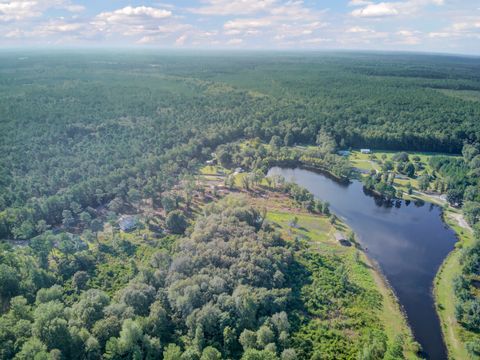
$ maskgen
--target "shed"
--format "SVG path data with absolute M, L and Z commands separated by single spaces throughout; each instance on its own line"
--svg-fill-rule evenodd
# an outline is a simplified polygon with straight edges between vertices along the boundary
M 371 149 L 360 149 L 360 152 L 363 154 L 369 154 L 371 153 Z
M 135 216 L 125 215 L 124 215 L 119 218 L 118 223 L 119 227 L 121 230 L 126 232 L 134 230 L 137 226 L 138 224 L 138 220 Z

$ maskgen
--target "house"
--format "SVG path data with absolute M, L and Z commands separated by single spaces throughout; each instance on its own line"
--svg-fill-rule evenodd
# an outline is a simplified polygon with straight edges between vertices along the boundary
M 363 154 L 370 154 L 371 152 L 371 150 L 369 149 L 360 149 L 360 152 Z
M 239 167 L 235 169 L 234 174 L 239 174 L 244 172 L 243 168 Z
M 123 231 L 126 232 L 134 230 L 137 226 L 138 224 L 138 220 L 135 216 L 125 215 L 124 215 L 119 218 L 118 223 L 119 228 Z
M 346 150 L 340 150 L 339 152 L 338 150 L 338 155 L 343 156 L 348 156 L 350 155 L 350 151 Z
M 207 160 L 206 163 L 206 165 L 215 165 L 216 164 L 216 160 Z

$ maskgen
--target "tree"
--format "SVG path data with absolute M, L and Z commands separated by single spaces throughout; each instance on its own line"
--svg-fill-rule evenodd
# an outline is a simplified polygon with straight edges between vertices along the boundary
M 273 149 L 277 149 L 281 147 L 282 145 L 282 141 L 280 137 L 276 135 L 275 135 L 273 136 L 272 136 L 270 141 L 269 144 Z
M 466 201 L 463 207 L 463 211 L 467 220 L 469 224 L 473 226 L 474 225 L 478 222 L 480 221 L 480 203 L 476 202 Z
M 79 301 L 72 306 L 72 318 L 78 321 L 79 325 L 84 328 L 91 329 L 95 322 L 103 318 L 103 312 L 105 307 L 109 304 L 110 300 L 107 294 L 100 290 L 96 289 L 90 289 L 82 293 Z
M 418 178 L 419 188 L 423 191 L 427 190 L 429 186 L 430 182 L 430 178 L 429 175 L 425 174 L 426 175 L 423 175 Z
M 447 191 L 446 198 L 450 205 L 455 206 L 460 206 L 463 200 L 463 191 L 459 189 L 451 189 Z
M 329 154 L 334 152 L 337 146 L 336 142 L 332 136 L 323 129 L 321 129 L 317 134 L 316 140 L 316 144 L 317 144 L 321 153 L 325 154 Z
M 87 272 L 83 271 L 77 271 L 73 276 L 72 280 L 72 284 L 78 292 L 84 288 L 89 278 L 89 276 Z
M 98 219 L 94 219 L 91 223 L 90 225 L 91 229 L 95 234 L 96 239 L 98 239 L 98 232 L 102 231 L 103 230 L 103 226 L 102 222 Z
M 244 352 L 244 353 L 241 359 L 244 360 L 278 360 L 278 358 L 275 353 L 271 352 L 272 351 L 264 350 L 249 349 Z
M 411 178 L 413 178 L 415 174 L 415 167 L 410 161 L 405 167 L 404 171 L 407 176 Z
M 208 347 L 207 347 L 203 350 L 202 355 L 200 360 L 221 360 L 222 358 L 222 356 L 220 352 L 215 348 L 211 346 L 210 346 Z
M 31 359 L 40 360 L 49 360 L 49 358 L 46 345 L 41 342 L 38 338 L 32 337 L 23 345 L 21 351 L 16 355 L 15 359 L 22 360 L 33 360 Z
M 175 234 L 183 234 L 185 231 L 188 225 L 186 218 L 182 211 L 178 210 L 176 210 L 171 212 L 167 215 L 166 222 L 166 226 L 168 230 Z
M 255 348 L 257 343 L 257 334 L 253 331 L 246 329 L 240 334 L 239 341 L 245 351 L 246 350 L 251 348 Z
M 80 213 L 79 218 L 82 223 L 87 226 L 89 226 L 92 219 L 91 215 L 87 212 L 85 211 Z
M 71 339 L 64 311 L 64 305 L 57 301 L 51 301 L 53 302 L 41 303 L 35 310 L 34 315 L 33 332 L 32 330 L 33 335 L 46 345 L 49 350 L 54 349 L 59 349 L 66 356 L 68 356 L 70 343 Z
M 162 195 L 161 201 L 162 205 L 163 209 L 164 207 L 165 212 L 169 213 L 177 208 L 177 204 L 173 196 L 166 194 L 168 195 Z
M 67 228 L 72 226 L 75 224 L 75 220 L 71 211 L 69 210 L 64 210 L 62 213 L 62 224 Z
M 42 219 L 38 221 L 35 227 L 37 233 L 41 234 L 47 231 L 50 227 L 45 220 Z
M 274 333 L 268 326 L 264 325 L 262 326 L 261 326 L 257 332 L 257 342 L 259 346 L 263 348 L 274 341 Z
M 288 348 L 283 351 L 281 355 L 281 360 L 297 360 L 298 358 L 295 350 L 290 348 Z
M 284 138 L 284 144 L 285 146 L 289 146 L 293 145 L 294 140 L 294 136 L 292 132 L 288 130 Z
M 163 359 L 166 360 L 177 360 L 181 359 L 182 353 L 182 352 L 179 346 L 175 344 L 168 344 L 163 353 Z
M 407 187 L 407 191 L 408 195 L 412 195 L 413 193 L 413 187 L 411 183 L 409 181 L 406 186 Z
M 396 162 L 408 162 L 409 160 L 409 155 L 405 152 L 399 152 L 401 153 L 397 153 L 392 156 L 392 160 Z
M 21 279 L 19 274 L 17 270 L 5 264 L 0 264 L 0 298 L 7 300 L 14 296 L 18 294 L 20 289 L 19 286 Z

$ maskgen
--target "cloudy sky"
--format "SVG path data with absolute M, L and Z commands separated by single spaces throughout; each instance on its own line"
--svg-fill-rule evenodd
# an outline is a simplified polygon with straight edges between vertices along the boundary
M 353 49 L 376 50 L 404 50 L 480 54 L 480 0 L 397 0 L 393 1 L 347 0 L 168 0 L 161 1 L 84 0 L 0 0 L 0 47 L 23 46 L 88 46 L 113 47 L 126 46 L 168 48 L 239 49 Z

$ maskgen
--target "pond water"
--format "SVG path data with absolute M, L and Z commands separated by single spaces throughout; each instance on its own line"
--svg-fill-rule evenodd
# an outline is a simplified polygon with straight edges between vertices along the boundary
M 306 188 L 319 199 L 329 202 L 331 210 L 351 227 L 357 235 L 360 243 L 371 259 L 375 260 L 393 288 L 406 313 L 415 337 L 422 346 L 425 358 L 439 360 L 448 359 L 443 341 L 438 317 L 435 310 L 432 292 L 434 278 L 443 260 L 454 247 L 456 240 L 455 233 L 442 222 L 440 207 L 428 203 L 403 201 L 393 204 L 383 202 L 365 192 L 361 183 L 356 180 L 349 184 L 341 184 L 321 174 L 300 168 L 292 169 L 274 167 L 269 171 L 269 175 L 277 174 Z

